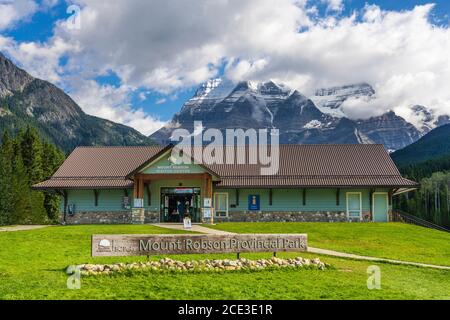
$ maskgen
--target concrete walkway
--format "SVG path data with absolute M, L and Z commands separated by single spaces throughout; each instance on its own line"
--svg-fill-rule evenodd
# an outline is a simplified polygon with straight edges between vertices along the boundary
M 182 223 L 158 223 L 154 224 L 151 224 L 151 225 L 164 228 L 178 230 L 190 231 L 202 233 L 207 234 L 213 234 L 220 235 L 233 234 L 235 233 L 225 231 L 217 230 L 209 228 L 196 224 L 192 224 L 192 228 L 190 229 L 184 229 L 184 227 Z
M 387 263 L 406 265 L 421 267 L 425 267 L 444 270 L 450 270 L 450 266 L 444 266 L 412 262 L 391 259 L 381 258 L 351 254 L 337 251 L 317 248 L 312 247 L 308 247 L 307 252 L 312 253 L 342 258 L 347 258 L 359 260 L 378 262 L 389 262 Z M 218 234 L 222 235 L 229 234 L 236 234 L 232 232 L 223 231 L 205 227 L 200 225 L 192 225 L 192 229 L 188 230 L 207 234 Z M 165 228 L 171 229 L 182 230 L 187 230 L 183 228 L 183 224 L 163 223 L 160 223 L 152 225 Z
M 450 266 L 444 266 L 412 262 L 398 260 L 390 259 L 365 256 L 358 255 L 340 252 L 332 250 L 322 249 L 318 248 L 308 247 L 308 252 L 319 254 L 332 256 L 337 257 L 354 259 L 378 262 L 386 262 L 396 264 L 409 265 L 413 266 L 433 268 L 437 269 L 450 270 Z
M 18 225 L 16 226 L 8 226 L 0 227 L 0 232 L 7 232 L 20 231 L 24 231 L 38 229 L 44 228 L 49 226 L 47 225 Z

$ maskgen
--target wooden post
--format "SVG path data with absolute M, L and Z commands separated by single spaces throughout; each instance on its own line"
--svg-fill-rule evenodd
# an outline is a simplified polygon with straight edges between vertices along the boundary
M 339 206 L 340 204 L 340 189 L 339 187 L 336 191 L 336 206 Z
M 306 204 L 306 188 L 304 188 L 303 191 L 303 197 L 302 198 L 303 202 L 303 206 L 307 205 Z
M 269 190 L 269 205 L 272 206 L 273 200 L 273 190 L 271 187 Z
M 236 203 L 235 201 L 237 208 L 239 205 L 239 189 L 236 189 L 236 193 L 235 198 L 236 196 Z
M 133 197 L 134 199 L 138 198 L 138 194 L 139 182 L 139 177 L 137 176 L 135 176 L 134 181 Z

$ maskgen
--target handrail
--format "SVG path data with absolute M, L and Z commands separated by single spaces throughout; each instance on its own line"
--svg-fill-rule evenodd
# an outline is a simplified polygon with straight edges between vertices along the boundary
M 418 225 L 424 227 L 430 228 L 446 232 L 450 232 L 450 229 L 448 229 L 442 226 L 440 226 L 410 214 L 399 210 L 395 210 L 397 211 L 393 213 L 393 221 L 396 222 L 402 222 L 410 224 Z

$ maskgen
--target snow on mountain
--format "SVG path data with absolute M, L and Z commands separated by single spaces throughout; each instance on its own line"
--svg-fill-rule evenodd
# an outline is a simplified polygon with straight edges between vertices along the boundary
M 316 90 L 315 95 L 310 98 L 314 103 L 319 110 L 334 117 L 347 117 L 341 108 L 342 103 L 346 100 L 350 98 L 355 99 L 371 99 L 375 92 L 373 88 L 369 84 L 365 83 L 357 84 L 335 87 L 327 88 L 323 88 Z
M 264 128 L 279 128 L 280 143 L 381 143 L 389 150 L 397 150 L 417 140 L 425 132 L 391 111 L 379 116 L 367 119 L 353 120 L 348 118 L 342 110 L 343 102 L 349 99 L 358 100 L 376 99 L 374 90 L 369 84 L 364 83 L 328 88 L 316 89 L 315 95 L 308 98 L 298 91 L 273 81 L 260 82 L 252 81 L 242 81 L 235 83 L 225 79 L 212 79 L 201 86 L 192 98 L 185 103 L 180 112 L 173 117 L 172 122 L 154 134 L 152 138 L 161 143 L 167 143 L 174 128 L 184 128 L 191 132 L 194 121 L 201 120 L 205 128 L 215 128 L 223 131 L 229 128 L 255 129 Z M 426 108 L 416 108 L 416 112 L 420 114 L 424 126 L 437 125 L 436 121 L 427 114 Z M 444 122 L 450 120 L 441 116 L 439 121 Z

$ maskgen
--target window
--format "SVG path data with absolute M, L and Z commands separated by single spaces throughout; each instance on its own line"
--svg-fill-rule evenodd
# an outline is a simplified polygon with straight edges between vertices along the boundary
M 226 193 L 215 193 L 214 196 L 214 207 L 215 215 L 218 217 L 227 217 L 228 215 L 228 194 Z

